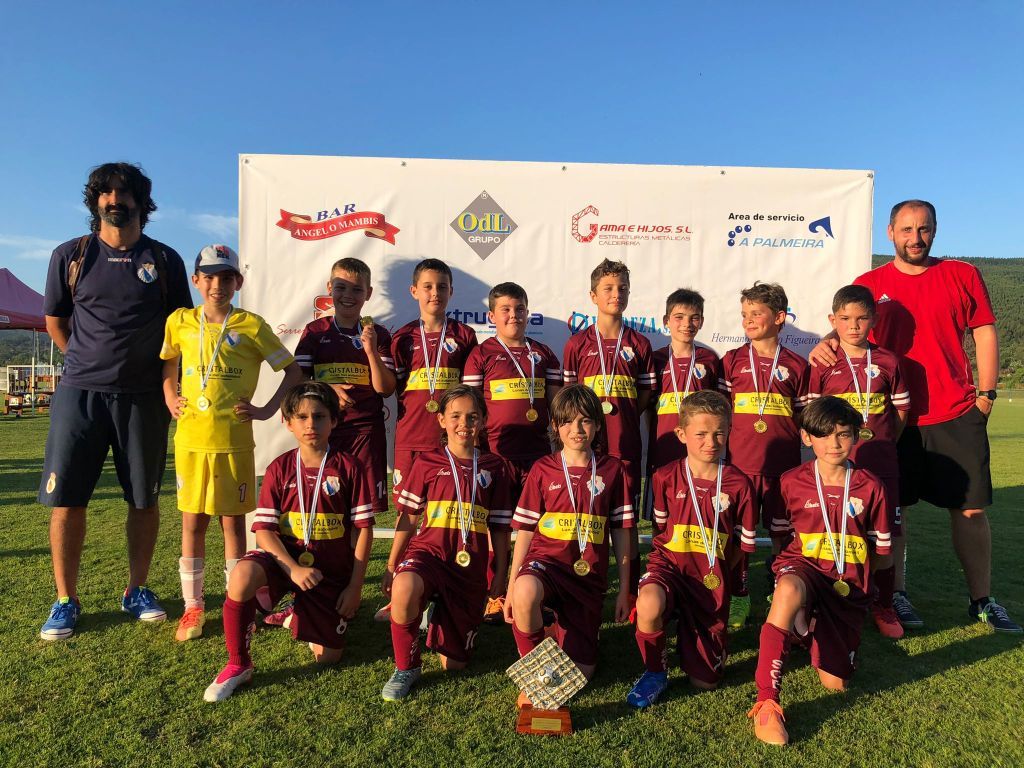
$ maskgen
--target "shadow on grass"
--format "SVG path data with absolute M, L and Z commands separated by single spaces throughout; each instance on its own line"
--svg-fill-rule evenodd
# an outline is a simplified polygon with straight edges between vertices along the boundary
M 13 550 L 0 550 L 0 558 L 21 558 L 39 556 L 50 556 L 50 549 L 46 547 L 38 547 L 36 548 Z

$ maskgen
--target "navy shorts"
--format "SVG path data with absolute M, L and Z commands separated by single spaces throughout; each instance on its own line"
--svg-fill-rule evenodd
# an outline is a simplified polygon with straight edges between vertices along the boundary
M 900 469 L 900 503 L 904 508 L 922 500 L 944 509 L 982 509 L 992 504 L 992 486 L 990 470 L 990 450 L 987 432 L 987 418 L 977 407 L 971 406 L 965 413 L 955 419 L 937 424 L 906 428 L 897 444 Z
M 105 393 L 62 385 L 57 388 L 51 403 L 51 418 L 38 501 L 48 507 L 84 507 L 88 505 L 110 450 L 126 503 L 138 508 L 145 508 L 156 504 L 166 463 L 168 426 L 170 417 L 161 392 L 133 393 Z

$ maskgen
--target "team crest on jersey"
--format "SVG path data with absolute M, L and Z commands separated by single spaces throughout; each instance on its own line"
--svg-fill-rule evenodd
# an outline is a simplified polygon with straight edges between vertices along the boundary
M 856 517 L 864 512 L 863 500 L 858 497 L 851 497 L 849 499 L 849 506 L 847 512 L 850 517 Z
M 790 373 L 787 367 L 780 365 L 776 368 L 775 376 L 779 382 L 784 382 L 789 379 Z
M 400 484 L 402 480 L 402 475 L 401 471 L 396 467 L 393 471 L 393 485 L 396 486 Z
M 458 344 L 454 339 L 449 337 L 445 339 L 442 346 L 444 350 L 449 354 L 453 354 L 458 348 Z
M 232 330 L 227 332 L 225 339 L 229 345 L 229 346 L 233 347 L 237 345 L 241 338 L 240 334 L 236 331 Z
M 635 353 L 632 347 L 628 346 L 623 346 L 620 351 L 620 355 L 625 362 L 631 362 L 635 357 Z
M 696 363 L 693 367 L 693 374 L 696 379 L 701 380 L 705 377 L 707 373 L 705 365 L 701 363 Z
M 540 364 L 542 362 L 542 358 L 540 354 L 532 350 L 529 354 L 529 358 L 536 364 Z
M 601 475 L 595 475 L 592 481 L 588 481 L 588 488 L 590 491 L 592 496 L 600 495 L 605 489 L 605 484 Z
M 349 337 L 354 348 L 358 350 L 362 350 L 364 345 L 363 344 L 361 337 L 357 336 L 351 336 Z
M 719 512 L 725 512 L 730 508 L 731 502 L 730 498 L 727 493 L 722 492 L 717 495 L 717 507 Z
M 336 495 L 340 489 L 340 478 L 337 476 L 329 476 L 323 481 L 322 486 L 323 490 L 330 496 Z
M 157 272 L 155 264 L 151 263 L 144 263 L 137 271 L 138 278 L 144 283 L 149 284 L 155 282 L 157 278 Z
M 487 488 L 492 483 L 492 474 L 487 470 L 481 469 L 477 475 L 477 483 L 480 488 Z
M 880 374 L 880 370 L 877 364 L 872 364 L 866 367 L 866 375 L 870 378 L 877 378 Z

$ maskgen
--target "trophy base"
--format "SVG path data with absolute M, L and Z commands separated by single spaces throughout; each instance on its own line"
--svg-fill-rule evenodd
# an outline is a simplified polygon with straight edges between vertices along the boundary
M 517 733 L 529 735 L 562 736 L 571 734 L 573 731 L 569 707 L 561 707 L 555 710 L 536 709 L 531 706 L 525 706 L 519 709 L 516 729 Z

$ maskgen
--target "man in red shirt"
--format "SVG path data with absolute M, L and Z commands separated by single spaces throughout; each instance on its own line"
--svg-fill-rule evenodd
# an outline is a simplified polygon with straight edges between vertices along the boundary
M 991 559 L 991 533 L 985 510 L 992 500 L 987 421 L 996 397 L 995 387 L 998 371 L 998 343 L 994 316 L 984 281 L 976 268 L 964 262 L 929 256 L 938 221 L 933 204 L 922 200 L 906 200 L 892 207 L 888 232 L 896 253 L 893 261 L 856 278 L 855 283 L 871 288 L 878 310 L 872 341 L 902 357 L 911 401 L 909 423 L 898 443 L 901 506 L 909 506 L 921 499 L 950 511 L 954 548 L 964 570 L 970 596 L 969 615 L 1001 632 L 1022 633 L 1022 629 L 990 595 Z M 906 595 L 904 575 L 897 568 L 894 606 L 904 628 L 923 626 Z M 816 366 L 834 364 L 838 342 L 832 336 L 822 341 L 810 355 Z M 975 342 L 979 382 L 976 391 L 962 338 L 969 329 Z M 898 563 L 907 537 L 904 518 L 904 538 L 895 540 L 893 550 Z

